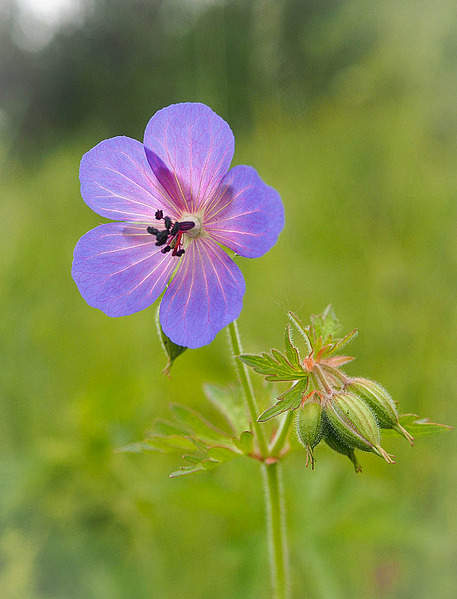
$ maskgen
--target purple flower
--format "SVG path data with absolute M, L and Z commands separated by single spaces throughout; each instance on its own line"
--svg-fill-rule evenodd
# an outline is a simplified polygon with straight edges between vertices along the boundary
M 175 344 L 195 348 L 210 343 L 218 331 L 237 318 L 241 310 L 245 286 L 241 271 L 220 246 L 226 246 L 241 256 L 252 258 L 261 256 L 274 245 L 284 224 L 284 213 L 279 193 L 264 183 L 252 167 L 237 166 L 229 170 L 234 151 L 234 137 L 228 124 L 204 104 L 184 103 L 170 106 L 159 111 L 149 120 L 144 137 L 144 144 L 124 136 L 104 140 L 83 156 L 80 169 L 81 193 L 86 203 L 101 216 L 120 221 L 98 226 L 80 239 L 75 248 L 72 275 L 86 302 L 113 317 L 128 315 L 149 307 L 161 294 L 172 276 L 160 305 L 160 322 L 165 333 Z

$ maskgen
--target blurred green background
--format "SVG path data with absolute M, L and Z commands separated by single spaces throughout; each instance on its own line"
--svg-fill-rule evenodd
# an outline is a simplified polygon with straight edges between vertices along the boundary
M 146 121 L 160 107 L 182 100 L 204 101 L 231 123 L 237 142 L 234 163 L 253 164 L 265 180 L 281 192 L 288 222 L 277 246 L 261 260 L 239 260 L 248 284 L 240 325 L 247 351 L 256 351 L 280 344 L 287 310 L 293 309 L 305 319 L 331 302 L 346 328 L 358 327 L 361 333 L 351 349 L 359 358 L 347 371 L 382 381 L 404 410 L 452 424 L 456 421 L 457 28 L 455 1 L 284 0 L 214 1 L 4 0 L 0 8 L 0 160 L 3 231 L 1 238 L 0 591 L 1 599 L 213 599 L 256 599 L 270 595 L 260 473 L 256 463 L 237 459 L 213 472 L 176 480 L 167 479 L 177 460 L 164 456 L 115 454 L 115 447 L 141 439 L 156 416 L 166 416 L 169 401 L 178 401 L 217 418 L 200 391 L 203 381 L 231 383 L 234 377 L 223 331 L 211 346 L 182 355 L 168 379 L 159 373 L 165 362 L 156 337 L 153 308 L 123 319 L 112 319 L 84 304 L 70 276 L 73 245 L 83 233 L 103 221 L 80 200 L 77 172 L 81 155 L 103 138 L 122 134 L 141 139 Z M 290 455 L 284 469 L 294 598 L 455 598 L 457 594 L 456 433 L 418 439 L 413 450 L 400 438 L 389 438 L 385 444 L 398 458 L 394 467 L 368 454 L 360 455 L 365 473 L 356 477 L 349 462 L 319 445 L 315 473 L 304 469 L 304 453 Z

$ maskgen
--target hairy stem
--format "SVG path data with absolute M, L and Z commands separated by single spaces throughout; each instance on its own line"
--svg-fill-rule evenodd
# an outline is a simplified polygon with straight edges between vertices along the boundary
M 282 449 L 286 441 L 290 426 L 293 420 L 294 415 L 294 411 L 288 411 L 284 415 L 280 425 L 270 446 L 270 455 L 277 457 Z
M 263 430 L 257 420 L 258 411 L 249 372 L 247 368 L 237 357 L 242 353 L 242 348 L 237 322 L 235 319 L 228 327 L 232 351 L 234 358 L 235 367 L 241 384 L 243 389 L 244 396 L 248 409 L 254 433 L 256 437 L 261 456 L 265 458 L 268 454 L 268 445 Z
M 288 572 L 288 556 L 286 534 L 284 504 L 281 487 L 280 470 L 281 466 L 279 462 L 262 466 L 263 470 L 265 489 L 269 547 L 270 557 L 270 566 L 274 595 L 274 599 L 287 599 L 289 595 Z
M 268 529 L 268 538 L 270 561 L 270 568 L 274 593 L 274 599 L 288 599 L 289 595 L 288 578 L 288 557 L 283 497 L 281 488 L 280 471 L 281 466 L 279 462 L 268 463 L 264 461 L 262 466 L 266 503 L 266 513 Z M 242 353 L 242 348 L 237 324 L 235 320 L 229 326 L 229 336 L 236 370 L 242 386 L 254 433 L 256 437 L 260 452 L 263 458 L 271 457 L 280 452 L 286 440 L 288 431 L 293 417 L 291 413 L 285 415 L 270 448 L 269 448 L 262 427 L 257 421 L 257 405 L 248 369 L 237 357 Z

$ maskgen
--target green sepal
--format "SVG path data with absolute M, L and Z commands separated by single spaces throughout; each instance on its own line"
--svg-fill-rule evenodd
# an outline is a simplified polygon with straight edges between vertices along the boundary
M 265 352 L 261 354 L 243 354 L 238 357 L 242 362 L 257 372 L 265 377 L 267 381 L 292 381 L 307 378 L 308 374 L 304 370 L 299 363 L 292 364 L 283 353 L 276 349 L 272 349 L 270 354 Z
M 354 471 L 358 473 L 362 472 L 362 467 L 358 461 L 353 447 L 346 445 L 335 433 L 326 416 L 324 414 L 323 423 L 323 434 L 326 444 L 333 450 L 348 457 L 354 466 Z
M 171 341 L 168 336 L 164 333 L 160 324 L 159 317 L 159 310 L 157 310 L 156 315 L 156 323 L 158 332 L 162 347 L 168 359 L 167 363 L 162 371 L 163 374 L 169 375 L 172 366 L 174 362 L 182 353 L 188 349 L 187 347 L 178 345 Z
M 277 398 L 277 403 L 263 412 L 258 418 L 258 422 L 264 422 L 284 412 L 297 409 L 300 405 L 304 393 L 306 392 L 308 384 L 308 378 L 298 380 L 295 384 L 284 393 Z

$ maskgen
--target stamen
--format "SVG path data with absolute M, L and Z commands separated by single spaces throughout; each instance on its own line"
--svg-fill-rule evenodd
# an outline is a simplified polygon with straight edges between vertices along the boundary
M 161 253 L 165 254 L 172 251 L 172 256 L 180 257 L 185 253 L 185 249 L 182 246 L 182 239 L 185 232 L 189 231 L 195 227 L 195 222 L 191 221 L 186 221 L 180 222 L 176 221 L 173 223 L 172 219 L 168 216 L 164 217 L 163 210 L 157 210 L 155 213 L 155 219 L 164 221 L 165 229 L 161 229 L 161 230 L 151 226 L 147 226 L 146 229 L 148 233 L 156 237 L 156 246 L 166 246 L 161 249 Z
M 162 230 L 164 231 L 159 231 L 156 236 L 157 241 L 155 245 L 157 246 L 164 245 L 167 241 L 169 234 L 167 230 Z
M 195 227 L 195 223 L 191 221 L 185 221 L 180 223 L 179 222 L 179 227 L 180 231 L 186 231 L 190 230 Z

